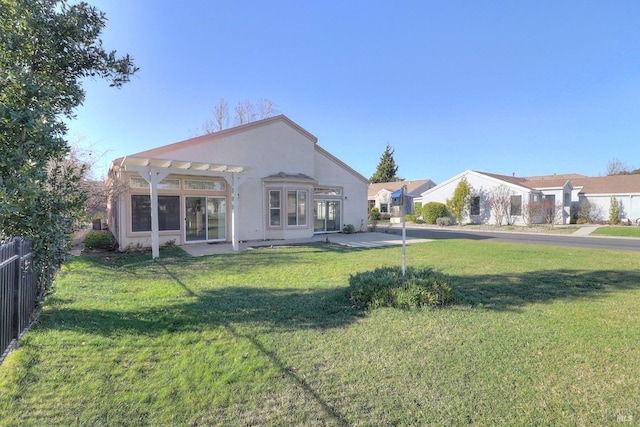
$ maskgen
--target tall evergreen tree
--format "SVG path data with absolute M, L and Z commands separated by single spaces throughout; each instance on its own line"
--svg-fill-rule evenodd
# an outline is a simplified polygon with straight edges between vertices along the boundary
M 393 157 L 394 151 L 388 143 L 375 172 L 370 179 L 370 183 L 376 183 L 389 182 L 402 181 L 402 179 L 397 176 L 398 166 L 397 166 Z
M 468 212 L 472 194 L 473 192 L 473 187 L 469 183 L 465 177 L 463 177 L 456 187 L 452 198 L 446 200 L 446 204 L 449 211 L 459 225 L 462 225 L 463 218 Z

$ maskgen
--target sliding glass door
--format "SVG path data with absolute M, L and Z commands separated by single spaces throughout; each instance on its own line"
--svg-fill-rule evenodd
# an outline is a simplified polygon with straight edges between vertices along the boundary
M 223 197 L 185 197 L 186 213 L 185 235 L 186 241 L 226 241 L 226 199 Z
M 341 231 L 341 201 L 337 200 L 316 200 L 314 203 L 314 232 L 319 233 Z

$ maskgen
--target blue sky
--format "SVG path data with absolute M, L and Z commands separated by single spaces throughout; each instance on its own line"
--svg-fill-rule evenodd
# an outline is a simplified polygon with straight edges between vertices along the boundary
M 462 1 L 335 1 L 331 0 L 247 1 L 88 0 L 107 14 L 108 22 L 102 36 L 105 48 L 132 55 L 141 71 L 120 90 L 109 88 L 105 81 L 86 80 L 87 98 L 69 125 L 69 138 L 108 152 L 95 171 L 101 176 L 114 158 L 186 139 L 199 132 L 221 97 L 232 107 L 240 101 L 267 98 L 277 103 L 279 111 L 319 138 L 319 144 L 368 178 L 373 174 L 387 143 L 393 147 L 399 176 L 408 180 L 429 178 L 439 183 L 467 169 L 521 176 L 559 173 L 580 173 L 593 176 L 604 175 L 609 161 L 617 157 L 632 168 L 640 168 L 640 2 L 636 0 L 596 1 Z

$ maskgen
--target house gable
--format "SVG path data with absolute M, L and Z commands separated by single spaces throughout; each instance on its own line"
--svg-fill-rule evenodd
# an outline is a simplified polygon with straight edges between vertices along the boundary
M 317 138 L 282 115 L 241 126 L 140 152 L 114 161 L 110 169 L 110 175 L 114 179 L 120 176 L 127 186 L 133 174 L 144 179 L 148 184 L 134 188 L 130 186 L 114 205 L 118 212 L 116 217 L 110 214 L 111 223 L 118 224 L 115 233 L 121 247 L 140 243 L 148 247 L 149 235 L 158 243 L 158 231 L 163 242 L 173 240 L 178 244 L 212 240 L 209 236 L 216 228 L 215 241 L 229 241 L 231 237 L 235 248 L 240 240 L 310 238 L 315 232 L 340 231 L 344 222 L 359 227 L 366 218 L 366 189 L 368 182 L 362 175 L 317 145 Z M 132 226 L 133 218 L 156 211 L 148 205 L 149 196 L 153 207 L 156 196 L 161 203 L 171 203 L 172 229 L 162 228 L 162 217 L 158 228 L 153 224 L 151 230 Z M 319 210 L 319 202 L 331 208 L 331 219 L 313 217 L 322 214 Z M 168 178 L 175 184 L 170 189 L 162 182 Z M 227 185 L 211 184 L 211 180 L 224 180 Z M 175 218 L 184 218 L 183 224 L 176 228 Z M 211 218 L 216 218 L 217 225 L 211 229 Z M 324 229 L 318 225 L 320 219 L 325 220 Z M 158 211 L 166 206 L 158 204 Z M 219 230 L 231 231 L 227 235 Z M 152 218 L 152 224 L 159 222 Z

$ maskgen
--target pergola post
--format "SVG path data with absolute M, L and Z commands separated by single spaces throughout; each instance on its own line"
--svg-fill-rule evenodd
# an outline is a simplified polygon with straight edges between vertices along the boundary
M 152 256 L 153 260 L 159 258 L 159 231 L 158 208 L 158 184 L 169 174 L 165 172 L 160 172 L 155 168 L 149 168 L 148 177 L 144 178 L 149 181 L 150 187 L 151 213 L 151 236 Z
M 239 238 L 237 229 L 238 223 L 238 203 L 239 191 L 238 193 L 236 174 L 232 172 L 231 176 L 232 198 L 232 204 L 231 227 L 231 234 L 233 251 L 239 251 Z

